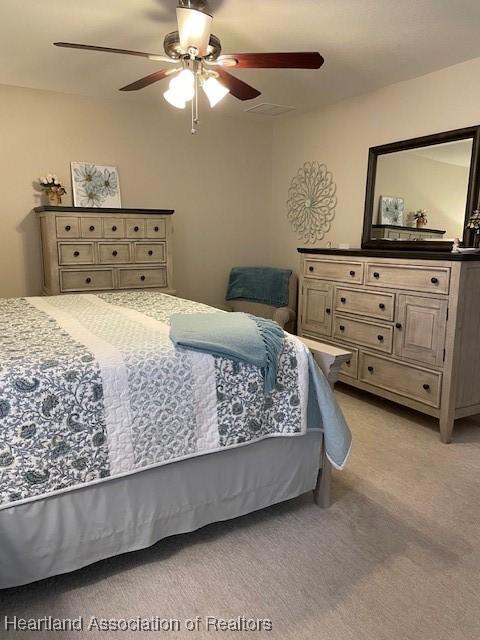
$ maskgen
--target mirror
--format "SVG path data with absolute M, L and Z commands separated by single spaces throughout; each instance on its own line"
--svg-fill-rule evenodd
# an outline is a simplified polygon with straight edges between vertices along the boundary
M 471 244 L 469 231 L 465 229 L 469 216 L 478 205 L 479 191 L 478 163 L 477 158 L 479 147 L 479 126 L 400 142 L 370 149 L 363 239 L 361 247 L 374 248 L 423 248 L 446 250 L 457 237 L 467 246 Z

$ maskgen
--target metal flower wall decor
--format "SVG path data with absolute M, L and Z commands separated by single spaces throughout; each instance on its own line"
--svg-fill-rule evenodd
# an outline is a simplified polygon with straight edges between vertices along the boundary
M 289 220 L 295 232 L 306 243 L 314 243 L 321 240 L 330 229 L 334 217 L 337 203 L 336 190 L 336 184 L 333 179 L 333 174 L 328 170 L 326 165 L 315 161 L 305 163 L 292 180 L 288 193 L 287 207 Z

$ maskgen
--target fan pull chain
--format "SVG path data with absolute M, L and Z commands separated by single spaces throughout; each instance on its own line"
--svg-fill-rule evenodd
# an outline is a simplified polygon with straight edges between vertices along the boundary
M 197 133 L 197 126 L 199 123 L 198 98 L 199 80 L 198 82 L 199 70 L 199 66 L 197 61 L 191 53 L 192 58 L 192 62 L 194 77 L 194 97 L 191 103 L 191 134 L 193 135 Z

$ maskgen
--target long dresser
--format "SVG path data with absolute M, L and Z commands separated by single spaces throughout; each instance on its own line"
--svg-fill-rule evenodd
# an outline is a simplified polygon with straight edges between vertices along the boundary
M 40 218 L 44 273 L 43 294 L 48 295 L 94 291 L 108 291 L 122 289 L 158 289 L 173 294 L 172 232 L 171 217 L 174 210 L 126 209 L 108 209 L 69 207 L 37 207 L 36 211 Z
M 439 421 L 442 442 L 450 442 L 455 419 L 480 413 L 480 255 L 466 255 L 431 252 L 392 252 L 373 250 L 351 250 L 305 249 L 301 248 L 301 281 L 299 305 L 299 334 L 348 348 L 354 354 L 343 367 L 340 378 L 343 382 L 436 417 Z

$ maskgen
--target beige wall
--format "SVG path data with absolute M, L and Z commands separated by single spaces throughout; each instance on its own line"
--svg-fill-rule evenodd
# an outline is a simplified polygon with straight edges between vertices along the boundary
M 405 203 L 404 220 L 405 227 L 412 223 L 410 214 L 420 209 L 427 210 L 428 228 L 446 230 L 446 234 L 439 239 L 451 239 L 463 237 L 463 231 L 469 175 L 469 167 L 447 163 L 406 151 L 406 152 L 386 154 L 378 158 L 375 186 L 374 207 L 374 222 L 378 224 L 378 212 L 380 195 L 402 197 Z
M 369 147 L 394 141 L 477 124 L 480 120 L 480 58 L 412 80 L 393 85 L 378 91 L 339 103 L 323 110 L 277 121 L 274 128 L 272 190 L 272 206 L 270 216 L 270 257 L 272 264 L 298 267 L 296 247 L 305 245 L 295 235 L 286 218 L 287 193 L 292 178 L 305 161 L 315 160 L 326 163 L 337 183 L 338 201 L 336 216 L 330 231 L 318 246 L 326 246 L 327 240 L 334 244 L 349 243 L 352 247 L 360 245 Z
M 86 160 L 119 166 L 123 206 L 128 207 L 175 208 L 175 285 L 182 296 L 214 304 L 222 303 L 228 270 L 235 264 L 256 264 L 266 260 L 264 244 L 271 193 L 271 128 L 262 123 L 226 117 L 205 110 L 200 132 L 193 138 L 189 132 L 189 120 L 187 112 L 162 113 L 153 106 L 106 101 L 28 89 L 0 86 L 0 172 L 2 188 L 0 198 L 0 297 L 39 294 L 41 284 L 41 257 L 38 221 L 31 209 L 40 203 L 32 183 L 39 175 L 53 171 L 70 184 L 69 166 L 70 160 Z M 65 203 L 70 205 L 70 188 Z
M 337 104 L 321 111 L 275 120 L 272 139 L 268 123 L 229 118 L 205 110 L 200 133 L 194 139 L 189 133 L 187 113 L 172 111 L 162 115 L 154 106 L 98 100 L 48 92 L 0 86 L 0 171 L 3 186 L 1 195 L 0 296 L 35 294 L 40 290 L 41 274 L 40 245 L 37 220 L 30 210 L 39 202 L 31 183 L 39 174 L 54 170 L 68 181 L 70 160 L 90 160 L 119 166 L 124 207 L 175 207 L 175 260 L 176 282 L 180 295 L 214 304 L 222 303 L 227 272 L 233 264 L 270 264 L 298 267 L 296 247 L 304 245 L 294 234 L 286 218 L 286 198 L 291 179 L 301 165 L 310 159 L 325 162 L 333 173 L 339 190 L 337 212 L 331 230 L 319 245 L 344 243 L 360 246 L 368 147 L 398 140 L 479 123 L 480 119 L 480 84 L 472 81 L 480 76 L 480 58 Z

